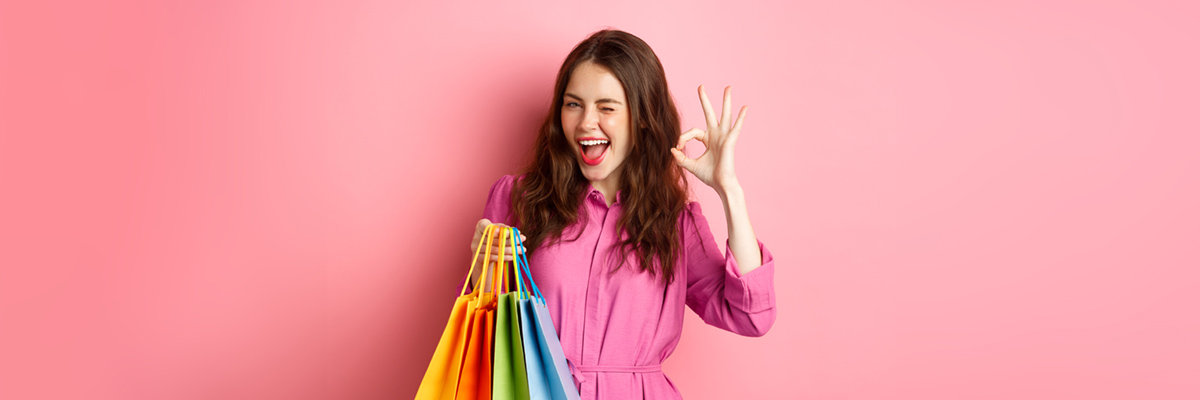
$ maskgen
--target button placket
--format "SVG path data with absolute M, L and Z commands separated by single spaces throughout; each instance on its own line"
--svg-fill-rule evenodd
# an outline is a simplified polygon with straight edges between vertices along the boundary
M 605 256 L 611 250 L 604 243 L 610 243 L 612 232 L 611 226 L 616 222 L 611 216 L 617 214 L 612 212 L 615 208 L 616 202 L 613 207 L 608 207 L 599 191 L 593 189 L 592 194 L 593 201 L 599 202 L 596 205 L 602 216 L 598 225 L 599 232 L 590 262 L 588 278 L 584 320 L 584 341 L 585 345 L 581 351 L 581 361 L 587 365 L 594 365 L 599 363 L 599 350 L 603 341 L 597 332 L 604 332 L 598 327 L 594 326 L 594 321 L 599 319 L 600 310 L 602 306 L 600 296 L 602 290 L 598 287 L 602 284 Z

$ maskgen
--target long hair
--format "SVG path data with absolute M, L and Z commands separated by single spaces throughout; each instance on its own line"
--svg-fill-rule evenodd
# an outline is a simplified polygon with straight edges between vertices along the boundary
M 681 249 L 679 218 L 687 203 L 688 184 L 681 167 L 677 165 L 669 149 L 676 145 L 681 134 L 678 111 L 668 90 L 665 73 L 659 60 L 650 47 L 637 36 L 618 30 L 600 30 L 581 42 L 568 54 L 557 75 L 551 106 L 537 134 L 531 156 L 515 185 L 511 198 L 518 224 L 527 238 L 525 247 L 533 254 L 542 243 L 555 243 L 563 240 L 563 231 L 580 220 L 579 211 L 589 185 L 582 173 L 561 125 L 561 114 L 564 93 L 575 67 L 587 61 L 607 68 L 622 84 L 626 94 L 630 113 L 631 147 L 620 173 L 620 200 L 624 211 L 618 222 L 618 232 L 626 234 L 618 245 L 620 252 L 618 269 L 624 264 L 631 251 L 637 251 L 640 268 L 654 276 L 658 274 L 666 285 L 672 281 Z

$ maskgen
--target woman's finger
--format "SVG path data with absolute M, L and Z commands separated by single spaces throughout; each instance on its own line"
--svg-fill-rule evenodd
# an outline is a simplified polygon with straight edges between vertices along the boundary
M 498 229 L 495 229 L 492 233 L 492 237 L 498 240 L 503 235 L 511 239 L 511 235 L 509 233 L 511 228 L 503 225 L 497 224 Z
M 496 236 L 507 231 L 510 232 L 513 227 L 502 223 L 495 223 L 490 221 L 486 219 L 482 219 L 477 225 L 480 232 L 489 225 L 497 225 L 493 232 Z M 524 237 L 524 235 L 521 236 Z
M 488 242 L 488 238 L 484 236 L 484 232 L 489 225 L 496 225 L 491 235 L 491 250 L 493 255 L 490 259 L 495 260 L 495 254 L 500 254 L 500 244 L 502 234 L 506 243 L 505 251 L 507 255 L 505 260 L 512 260 L 511 256 L 515 251 L 518 254 L 524 254 L 524 248 L 516 245 L 511 235 L 511 227 L 503 224 L 495 224 L 486 219 L 481 219 L 476 226 L 476 232 L 470 244 L 470 249 L 473 253 L 478 251 L 481 257 L 488 250 L 481 247 L 483 243 Z M 526 240 L 526 235 L 520 234 L 520 238 L 522 241 Z
M 492 261 L 496 261 L 499 256 L 499 254 L 495 253 L 489 255 L 487 259 Z M 511 261 L 513 256 L 511 253 L 505 253 L 504 257 L 506 261 Z M 481 260 L 483 256 L 484 255 L 480 255 Z
M 687 141 L 694 139 L 698 139 L 707 146 L 707 142 L 706 131 L 701 130 L 697 128 L 692 128 L 682 134 L 681 135 L 678 143 L 676 148 L 682 150 L 685 146 Z
M 739 113 L 738 117 L 730 131 L 730 139 L 735 140 L 740 133 L 740 130 L 742 126 L 742 123 L 746 115 L 748 109 L 748 105 L 744 105 L 741 109 Z M 734 143 L 730 143 L 731 145 Z
M 675 148 L 671 148 L 670 150 L 674 156 L 677 164 L 682 166 L 690 172 L 694 174 L 696 173 L 694 169 L 696 161 L 687 157 L 681 150 Z
M 516 251 L 520 251 L 523 252 L 523 248 L 519 246 L 506 246 L 503 250 L 504 254 L 512 254 Z M 491 250 L 493 254 L 499 254 L 501 251 L 500 247 L 493 247 Z
M 523 246 L 507 246 L 504 250 L 506 254 L 512 254 L 516 253 L 519 254 L 524 253 L 524 249 L 525 250 Z M 493 250 L 494 252 L 498 252 L 499 250 L 498 248 Z
M 513 254 L 507 252 L 504 256 L 504 260 L 507 261 L 512 261 L 513 259 Z M 498 259 L 499 255 L 497 254 L 492 254 L 489 258 L 489 260 L 494 261 Z
M 498 246 L 501 240 L 500 236 L 493 236 L 493 245 Z M 514 244 L 515 240 L 510 236 L 509 236 L 504 239 L 510 246 Z M 526 240 L 525 235 L 521 234 L 520 238 L 522 242 Z
M 478 221 L 476 225 L 474 237 L 479 238 L 483 237 L 486 230 L 488 226 L 492 224 L 492 222 L 486 218 Z
M 732 86 L 728 86 L 725 88 L 724 95 L 722 117 L 719 125 L 727 132 L 732 124 L 731 113 L 732 115 Z
M 700 85 L 698 90 L 701 103 L 705 116 L 706 123 L 709 129 L 717 126 L 716 116 L 712 109 L 711 105 L 704 89 L 704 85 Z
M 524 254 L 526 249 L 522 246 L 506 246 L 504 249 L 504 254 L 509 255 L 516 253 L 517 254 Z M 490 254 L 495 255 L 501 253 L 501 247 L 492 247 L 490 253 Z M 488 249 L 485 249 L 479 253 L 482 255 Z
M 478 221 L 475 228 L 475 232 L 472 239 L 470 246 L 470 250 L 473 252 L 479 248 L 480 244 L 484 238 L 483 237 L 484 232 L 487 226 L 491 224 L 490 220 L 485 218 Z
M 485 259 L 492 261 L 496 261 L 499 256 L 498 254 L 491 254 Z M 513 259 L 511 254 L 506 254 L 505 257 L 505 261 L 510 261 Z M 484 259 L 482 254 L 480 257 L 476 259 L 478 260 L 476 261 Z

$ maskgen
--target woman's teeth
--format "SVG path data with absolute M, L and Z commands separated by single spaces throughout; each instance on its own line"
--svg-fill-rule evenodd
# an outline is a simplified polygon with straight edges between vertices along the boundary
M 578 142 L 584 146 L 588 146 L 602 144 L 606 144 L 609 142 L 606 140 L 585 140 Z

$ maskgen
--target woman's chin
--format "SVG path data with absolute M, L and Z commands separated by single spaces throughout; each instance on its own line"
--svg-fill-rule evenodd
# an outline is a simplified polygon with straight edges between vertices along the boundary
M 605 170 L 602 165 L 595 166 L 581 165 L 581 170 L 582 174 L 587 180 L 592 181 L 602 181 L 609 176 L 609 171 Z
M 593 182 L 599 181 L 603 181 L 607 176 L 607 174 L 594 173 L 590 173 L 586 171 L 583 174 L 586 179 Z

